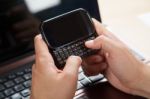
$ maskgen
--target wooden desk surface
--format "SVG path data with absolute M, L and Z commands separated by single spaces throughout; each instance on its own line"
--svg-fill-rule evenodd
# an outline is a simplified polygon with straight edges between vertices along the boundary
M 135 49 L 147 58 L 150 59 L 150 25 L 148 26 L 138 17 L 144 14 L 149 13 L 150 15 L 150 0 L 98 0 L 99 2 L 100 7 L 100 11 L 102 18 L 103 23 L 107 25 L 111 29 L 113 33 L 119 37 L 125 42 L 132 48 Z M 149 21 L 150 23 L 150 18 Z

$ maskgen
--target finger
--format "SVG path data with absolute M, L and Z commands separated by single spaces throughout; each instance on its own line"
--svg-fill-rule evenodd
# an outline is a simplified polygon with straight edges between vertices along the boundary
M 88 64 L 90 65 L 102 62 L 104 59 L 102 56 L 98 55 L 94 55 L 87 57 L 82 60 L 84 61 Z
M 82 61 L 80 57 L 76 56 L 70 56 L 67 61 L 66 64 L 65 69 L 64 67 L 64 72 L 65 72 L 70 75 L 77 75 L 78 73 L 78 71 Z
M 123 91 L 127 93 L 131 93 L 130 94 L 134 92 L 132 91 L 131 90 L 131 89 L 127 87 L 121 82 L 120 81 L 112 72 L 109 68 L 105 73 L 105 75 L 104 75 L 107 79 L 109 82 L 110 83 L 115 87 L 118 89 Z
M 105 28 L 100 22 L 93 18 L 93 22 L 96 29 L 96 31 L 98 34 L 99 35 L 104 35 L 108 37 L 118 41 L 119 39 L 113 35 L 110 31 Z
M 99 36 L 100 35 L 105 35 L 108 31 L 101 23 L 94 18 L 92 18 L 94 25 Z
M 116 51 L 116 42 L 113 40 L 103 35 L 102 35 L 98 37 L 94 40 L 92 40 L 85 42 L 85 44 L 88 48 L 97 49 L 101 49 L 105 51 L 106 52 L 111 52 Z
M 36 63 L 44 64 L 44 66 L 47 62 L 48 63 L 54 64 L 53 58 L 52 58 L 51 54 L 50 54 L 47 46 L 43 40 L 41 36 L 42 35 L 37 35 L 35 38 L 35 47 L 36 59 Z
M 92 66 L 90 65 L 82 65 L 83 70 L 86 75 L 89 76 L 93 76 L 101 73 L 104 72 L 104 71 L 107 67 L 107 63 L 103 62 L 98 64 L 93 64 Z

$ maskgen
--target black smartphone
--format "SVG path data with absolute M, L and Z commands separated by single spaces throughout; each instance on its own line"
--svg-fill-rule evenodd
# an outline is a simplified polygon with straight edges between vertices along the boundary
M 72 55 L 74 55 L 82 57 L 82 58 L 95 53 L 96 51 L 97 50 L 92 50 L 85 47 L 85 41 L 96 38 L 97 36 L 96 30 L 95 29 L 91 18 L 87 11 L 81 8 L 74 10 L 61 15 L 55 17 L 47 20 L 43 22 L 42 23 L 40 28 L 42 36 L 45 41 L 46 42 L 53 57 L 56 65 L 59 68 L 63 68 L 68 57 Z

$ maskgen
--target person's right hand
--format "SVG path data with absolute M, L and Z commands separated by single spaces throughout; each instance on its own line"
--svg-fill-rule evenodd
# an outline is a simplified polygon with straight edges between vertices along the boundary
M 99 36 L 96 39 L 88 41 L 84 44 L 89 48 L 94 49 L 100 49 L 100 50 L 95 57 L 93 56 L 89 57 L 83 61 L 83 69 L 87 75 L 92 75 L 100 73 L 102 70 L 104 74 L 104 75 L 113 86 L 127 93 L 139 95 L 143 94 L 137 89 L 141 89 L 140 88 L 143 83 L 143 78 L 144 80 L 143 73 L 145 68 L 144 63 L 137 59 L 123 42 L 122 42 L 109 31 L 102 26 L 99 22 L 94 19 L 93 20 L 94 24 L 97 32 Z

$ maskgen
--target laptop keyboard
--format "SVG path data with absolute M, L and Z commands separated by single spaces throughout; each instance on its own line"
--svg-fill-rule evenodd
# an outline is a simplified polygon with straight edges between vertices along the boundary
M 29 63 L 28 66 L 23 66 L 23 68 L 18 69 L 4 76 L 0 77 L 0 99 L 29 99 L 30 97 L 30 93 L 31 93 L 30 89 L 31 85 L 31 76 L 32 78 L 31 71 L 31 62 L 29 67 Z M 78 79 L 77 90 L 81 89 L 88 86 L 92 85 L 98 82 L 99 81 L 100 81 L 104 78 L 102 74 L 101 76 L 100 74 L 96 76 L 90 77 L 86 77 L 83 72 L 81 68 L 79 70 Z
M 5 75 L 1 76 L 0 77 L 0 99 L 28 99 L 30 98 L 31 78 L 31 67 L 33 63 L 32 61 L 31 63 L 29 63 L 23 66 L 20 67 L 22 68 L 17 68 L 16 70 L 12 71 Z M 96 76 L 86 77 L 84 74 L 82 69 L 80 67 L 78 75 L 77 90 L 82 89 L 88 86 L 91 86 L 101 81 L 102 81 L 103 78 L 105 82 L 104 76 L 100 74 Z M 142 61 L 146 60 L 145 59 L 143 56 L 134 51 L 132 51 L 134 55 Z M 85 96 L 87 95 L 84 95 L 78 98 L 75 99 L 87 99 L 89 98 Z

